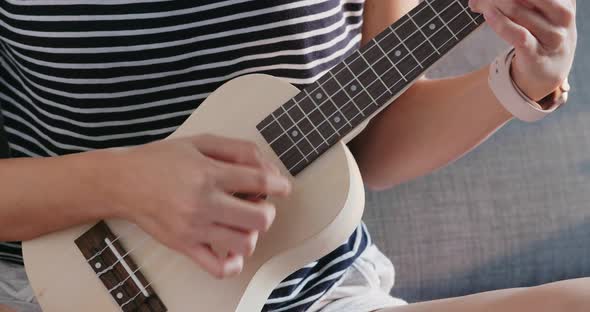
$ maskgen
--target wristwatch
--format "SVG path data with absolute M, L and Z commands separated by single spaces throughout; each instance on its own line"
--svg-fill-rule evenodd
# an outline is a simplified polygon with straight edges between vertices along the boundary
M 538 102 L 531 99 L 519 88 L 513 80 L 510 74 L 511 65 L 515 54 L 514 49 L 510 49 L 503 53 L 494 61 L 490 67 L 489 78 L 489 84 L 492 91 L 498 100 L 505 108 L 509 112 L 516 118 L 526 122 L 534 122 L 542 119 L 566 103 L 570 89 L 570 85 L 566 79 L 559 88 Z

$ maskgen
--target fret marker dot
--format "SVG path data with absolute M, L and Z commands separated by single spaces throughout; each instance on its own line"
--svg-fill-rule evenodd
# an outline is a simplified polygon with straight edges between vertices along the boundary
M 341 120 L 342 119 L 338 116 L 337 115 L 334 119 L 334 120 L 335 123 L 339 123 Z
M 431 30 L 435 30 L 436 29 L 436 25 L 433 23 L 432 22 L 429 26 L 429 27 Z
M 120 292 L 116 294 L 116 296 L 118 299 L 122 299 L 123 298 L 123 294 Z
M 352 92 L 356 92 L 357 90 L 357 86 L 353 84 L 354 85 L 351 85 L 350 89 Z
M 395 56 L 398 57 L 399 57 L 403 54 L 402 53 L 400 50 L 396 50 L 395 52 Z
M 321 93 L 317 93 L 316 96 L 317 99 L 319 100 L 323 98 L 323 94 Z
M 293 137 L 297 137 L 299 135 L 298 131 L 294 130 L 294 132 L 293 130 L 291 134 Z
M 102 264 L 100 262 L 96 262 L 98 263 L 95 263 L 95 267 L 96 269 L 100 269 L 102 266 Z

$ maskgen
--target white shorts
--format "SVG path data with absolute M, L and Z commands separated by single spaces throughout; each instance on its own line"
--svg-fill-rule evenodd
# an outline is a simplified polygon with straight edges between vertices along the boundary
M 346 272 L 341 280 L 323 297 L 308 309 L 308 311 L 317 312 L 370 312 L 386 308 L 394 307 L 408 304 L 400 299 L 392 297 L 390 293 L 395 281 L 395 272 L 394 267 L 389 259 L 373 244 L 363 252 L 360 256 Z
M 307 310 L 313 312 L 345 312 L 349 311 L 360 312 L 371 312 L 377 310 L 407 304 L 402 300 L 392 297 L 389 293 L 394 284 L 395 274 L 394 268 L 389 259 L 379 251 L 377 247 L 372 246 L 365 250 L 361 255 L 346 272 L 341 280 L 325 295 Z M 0 305 L 5 305 L 13 308 L 18 312 L 40 312 L 41 310 L 35 300 L 33 292 L 29 284 L 23 267 L 0 262 Z
M 33 292 L 28 282 L 24 268 L 25 267 L 10 264 L 0 261 L 0 305 L 4 305 L 12 308 L 19 312 L 40 312 L 41 310 L 35 299 Z

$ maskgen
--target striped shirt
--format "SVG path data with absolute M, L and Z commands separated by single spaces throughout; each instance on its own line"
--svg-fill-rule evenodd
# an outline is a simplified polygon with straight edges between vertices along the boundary
M 165 138 L 184 122 L 187 118 L 211 92 L 228 80 L 249 73 L 264 73 L 279 77 L 301 88 L 313 82 L 359 47 L 361 36 L 363 0 L 225 0 L 175 1 L 153 0 L 5 0 L 0 3 L 0 105 L 3 109 L 9 143 L 14 157 L 46 157 L 119 146 L 132 146 Z M 293 273 L 275 289 L 265 306 L 264 311 L 303 311 L 334 285 L 351 264 L 370 243 L 370 237 L 362 224 L 345 243 L 323 258 Z M 0 259 L 22 263 L 19 243 L 5 243 L 0 246 Z

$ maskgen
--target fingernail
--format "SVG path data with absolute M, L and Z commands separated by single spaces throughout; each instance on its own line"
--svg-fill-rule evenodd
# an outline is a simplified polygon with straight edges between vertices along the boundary
M 243 263 L 244 261 L 242 256 L 235 256 L 235 257 L 226 263 L 225 270 L 225 276 L 230 277 L 232 277 L 238 274 L 242 271 L 243 267 Z
M 272 175 L 272 183 L 278 186 L 282 189 L 283 189 L 285 193 L 290 193 L 291 189 L 291 182 L 286 177 L 279 175 Z

